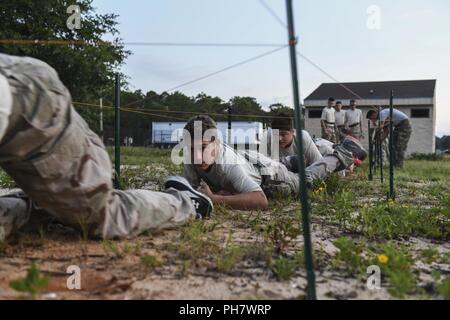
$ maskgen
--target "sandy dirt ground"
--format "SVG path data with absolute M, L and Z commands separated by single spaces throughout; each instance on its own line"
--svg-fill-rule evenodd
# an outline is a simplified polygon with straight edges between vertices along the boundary
M 115 246 L 123 250 L 111 250 L 106 248 L 105 241 L 82 240 L 77 232 L 57 224 L 53 224 L 36 234 L 23 234 L 11 240 L 0 255 L 0 299 L 9 299 L 22 298 L 22 294 L 10 288 L 10 282 L 24 277 L 31 264 L 35 263 L 43 274 L 50 279 L 48 288 L 43 291 L 40 298 L 45 299 L 301 299 L 305 298 L 306 276 L 304 268 L 300 268 L 289 281 L 279 281 L 261 260 L 254 259 L 243 259 L 229 272 L 219 273 L 213 263 L 206 261 L 193 261 L 187 266 L 181 266 L 175 250 L 166 250 L 172 245 L 180 242 L 180 230 L 168 230 L 131 240 L 114 242 Z M 319 299 L 392 299 L 384 285 L 378 290 L 369 290 L 366 286 L 365 280 L 350 277 L 330 265 L 331 258 L 337 249 L 332 242 L 341 235 L 335 228 L 326 225 L 318 218 L 314 218 L 312 225 L 314 249 L 318 252 L 316 269 L 317 293 Z M 248 228 L 237 219 L 231 219 L 216 225 L 213 234 L 225 244 L 229 235 L 229 230 L 233 230 L 232 238 L 235 244 L 241 245 L 262 242 L 261 235 Z M 408 242 L 412 250 L 420 250 L 430 245 L 436 246 L 441 253 L 450 252 L 450 243 L 433 241 L 417 238 L 410 238 Z M 66 285 L 69 275 L 66 271 L 70 265 L 80 266 L 82 290 L 68 290 Z M 415 265 L 416 271 L 420 273 L 420 286 L 425 288 L 432 282 L 430 265 L 420 260 Z M 148 255 L 156 257 L 162 264 L 150 269 L 141 262 L 141 258 Z M 449 265 L 433 265 L 433 269 L 448 275 L 450 271 Z M 303 238 L 300 236 L 293 241 L 291 250 L 302 247 Z M 247 215 L 250 213 L 235 211 L 233 215 Z M 4 194 L 10 190 L 1 190 Z

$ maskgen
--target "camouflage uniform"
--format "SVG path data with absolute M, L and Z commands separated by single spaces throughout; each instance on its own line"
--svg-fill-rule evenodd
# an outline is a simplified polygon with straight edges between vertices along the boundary
M 306 179 L 307 185 L 312 186 L 314 182 L 323 180 L 333 173 L 344 169 L 353 164 L 353 154 L 339 145 L 335 147 L 333 154 L 322 158 L 306 168 Z M 262 176 L 262 189 L 269 198 L 280 197 L 298 196 L 300 192 L 299 185 L 299 174 L 289 171 L 285 165 L 280 164 L 277 169 L 275 175 Z
M 336 132 L 334 124 L 326 124 L 326 129 L 328 130 L 324 130 L 324 128 L 322 128 L 322 138 L 332 142 L 335 143 L 336 143 Z
M 349 127 L 346 133 L 358 139 L 359 141 L 361 138 L 361 128 L 359 123 Z
M 395 166 L 399 167 L 403 167 L 404 159 L 408 144 L 412 131 L 411 125 L 409 120 L 402 120 L 394 129 L 393 135 L 394 145 L 394 154 Z
M 13 98 L 12 110 L 6 132 L 0 143 L 0 165 L 38 206 L 65 224 L 88 231 L 91 236 L 106 238 L 124 238 L 134 236 L 146 230 L 170 227 L 183 223 L 196 215 L 191 199 L 173 188 L 163 193 L 141 190 L 119 191 L 112 188 L 112 169 L 110 160 L 102 142 L 75 110 L 72 105 L 70 94 L 61 82 L 53 69 L 41 61 L 29 58 L 21 58 L 0 54 L 0 72 L 8 81 Z M 23 199 L 12 197 L 1 197 L 0 202 L 0 228 L 4 236 L 23 226 L 34 212 L 26 205 Z

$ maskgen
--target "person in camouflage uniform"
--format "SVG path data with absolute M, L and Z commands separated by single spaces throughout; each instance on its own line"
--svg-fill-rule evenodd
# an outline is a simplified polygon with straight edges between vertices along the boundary
M 201 140 L 202 148 L 197 151 L 193 150 L 187 154 L 184 166 L 184 176 L 192 186 L 207 195 L 214 203 L 223 204 L 236 209 L 250 210 L 257 209 L 266 209 L 268 205 L 268 199 L 276 197 L 283 197 L 298 196 L 300 192 L 300 182 L 298 173 L 294 172 L 298 162 L 298 156 L 283 157 L 279 159 L 272 159 L 254 150 L 235 150 L 221 142 L 218 136 L 216 122 L 208 116 L 196 116 L 189 121 L 185 128 L 188 137 L 194 136 L 195 127 L 199 127 L 200 131 L 197 139 Z M 334 172 L 339 171 L 352 165 L 355 157 L 362 160 L 368 155 L 356 138 L 349 137 L 335 147 L 333 153 L 317 160 L 306 168 L 306 183 L 310 188 L 317 181 L 321 181 Z M 182 139 L 186 143 L 188 139 Z
M 336 134 L 335 111 L 335 100 L 332 96 L 328 100 L 328 105 L 322 111 L 321 120 L 322 138 L 332 142 L 336 144 Z
M 115 238 L 125 238 L 135 236 L 146 230 L 160 229 L 179 225 L 199 214 L 209 214 L 212 209 L 210 201 L 207 197 L 184 190 L 169 188 L 163 193 L 144 190 L 132 190 L 126 191 L 114 190 L 112 186 L 112 168 L 110 159 L 100 138 L 92 131 L 73 107 L 70 94 L 58 77 L 56 71 L 42 61 L 26 57 L 17 57 L 0 54 L 0 103 L 8 112 L 0 112 L 0 165 L 14 180 L 24 193 L 8 195 L 0 198 L 0 237 L 4 238 L 27 224 L 31 216 L 47 213 L 62 223 L 88 232 L 90 236 L 108 239 Z
M 384 141 L 386 140 L 389 134 L 389 126 L 392 121 L 394 127 L 393 134 L 394 163 L 394 165 L 399 168 L 403 168 L 405 155 L 412 131 L 411 123 L 407 115 L 400 111 L 394 108 L 393 111 L 393 119 L 390 119 L 390 110 L 391 109 L 387 108 L 380 111 L 370 110 L 367 115 L 367 118 L 373 122 L 380 121 L 380 126 L 383 130 L 382 139 Z

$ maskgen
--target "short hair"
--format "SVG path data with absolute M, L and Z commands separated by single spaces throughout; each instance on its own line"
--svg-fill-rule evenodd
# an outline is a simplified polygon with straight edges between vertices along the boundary
M 350 103 L 355 102 L 357 101 L 355 99 L 351 99 L 350 102 Z
M 336 104 L 342 104 L 342 102 L 341 101 L 337 101 Z
M 334 102 L 335 100 L 335 98 L 333 97 L 331 97 L 327 100 L 330 102 Z
M 288 115 L 284 113 L 280 113 L 272 120 L 271 125 L 272 129 L 285 130 L 289 130 L 293 129 L 293 123 L 292 118 Z
M 377 115 L 378 113 L 377 111 L 373 110 L 369 110 L 367 114 L 367 119 L 370 119 L 373 115 Z
M 184 128 L 184 129 L 188 131 L 191 136 L 191 139 L 194 139 L 194 134 L 195 122 L 201 122 L 202 136 L 203 138 L 203 136 L 207 130 L 213 129 L 217 129 L 217 125 L 216 123 L 210 116 L 206 115 L 199 115 L 191 118 L 188 121 Z

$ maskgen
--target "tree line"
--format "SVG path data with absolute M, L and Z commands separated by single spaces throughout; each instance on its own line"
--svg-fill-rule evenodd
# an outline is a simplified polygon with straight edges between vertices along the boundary
M 62 81 L 70 91 L 74 102 L 88 103 L 93 105 L 74 104 L 76 108 L 94 131 L 100 134 L 99 108 L 95 106 L 99 104 L 99 99 L 103 98 L 104 106 L 112 106 L 114 101 L 114 76 L 132 52 L 125 49 L 123 41 L 120 36 L 116 14 L 101 14 L 97 13 L 92 0 L 79 0 L 75 1 L 61 0 L 16 0 L 3 3 L 0 9 L 0 20 L 2 24 L 0 31 L 0 52 L 15 55 L 33 57 L 44 61 L 56 69 Z M 270 117 L 281 112 L 292 115 L 294 110 L 282 104 L 274 104 L 265 111 L 254 97 L 233 97 L 227 101 L 202 93 L 192 97 L 186 95 L 179 91 L 158 93 L 151 90 L 145 93 L 141 90 L 131 91 L 128 86 L 126 74 L 120 74 L 122 81 L 121 102 L 123 106 L 139 100 L 129 108 L 136 112 L 121 112 L 122 135 L 131 134 L 134 130 L 148 131 L 151 121 L 177 121 L 177 119 L 187 119 L 194 114 L 219 114 L 213 117 L 218 121 L 227 120 L 229 107 L 233 110 L 233 120 L 270 122 Z M 77 29 L 68 28 L 66 23 L 69 16 L 66 9 L 73 4 L 79 5 L 81 13 L 81 27 Z M 114 111 L 104 107 L 104 126 L 107 136 L 113 124 Z M 58 45 L 39 42 L 33 43 L 37 40 L 60 41 Z M 110 43 L 102 40 L 106 38 L 111 39 Z M 29 40 L 26 44 L 19 42 Z

